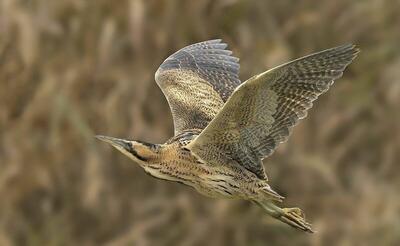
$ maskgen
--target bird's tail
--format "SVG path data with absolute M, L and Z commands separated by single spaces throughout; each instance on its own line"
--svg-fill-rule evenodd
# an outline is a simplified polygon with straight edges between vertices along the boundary
M 297 229 L 307 232 L 312 233 L 314 232 L 311 227 L 311 223 L 310 225 L 305 219 L 305 216 L 301 209 L 297 208 L 281 208 L 277 206 L 271 201 L 253 201 L 271 216 Z
M 271 188 L 268 184 L 264 184 L 263 188 L 261 190 L 263 193 L 267 195 L 266 199 L 271 199 L 278 202 L 282 202 L 284 198 L 284 197 L 279 194 Z

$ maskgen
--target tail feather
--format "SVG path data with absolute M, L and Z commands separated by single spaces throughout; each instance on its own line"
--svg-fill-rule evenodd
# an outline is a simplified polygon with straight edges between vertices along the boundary
M 267 194 L 270 199 L 275 201 L 282 202 L 284 198 L 284 197 L 280 195 L 275 191 L 268 185 L 267 185 L 262 188 L 262 191 Z

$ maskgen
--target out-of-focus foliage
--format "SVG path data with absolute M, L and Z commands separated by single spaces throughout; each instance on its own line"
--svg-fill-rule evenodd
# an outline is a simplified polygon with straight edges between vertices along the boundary
M 187 1 L 123 0 L 119 1 L 99 0 L 0 0 L 0 245 L 215 245 L 400 245 L 400 25 L 400 4 L 399 0 L 274 1 L 205 0 Z M 241 59 L 241 80 L 281 63 L 306 54 L 350 42 L 358 44 L 363 51 L 328 93 L 318 100 L 307 119 L 296 127 L 289 142 L 283 144 L 273 156 L 264 162 L 274 190 L 287 197 L 283 205 L 302 207 L 318 232 L 312 235 L 297 231 L 268 217 L 261 209 L 245 201 L 213 200 L 202 196 L 185 186 L 152 178 L 145 174 L 140 167 L 110 147 L 94 140 L 93 135 L 102 134 L 161 143 L 174 133 L 167 102 L 154 82 L 154 73 L 160 63 L 172 52 L 188 44 L 214 38 L 222 38 Z

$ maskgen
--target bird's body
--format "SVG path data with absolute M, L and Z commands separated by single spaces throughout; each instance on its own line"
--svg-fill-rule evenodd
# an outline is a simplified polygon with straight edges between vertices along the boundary
M 271 189 L 261 160 L 271 155 L 279 143 L 286 141 L 293 126 L 301 119 L 305 117 L 314 100 L 328 89 L 335 79 L 341 76 L 344 69 L 354 58 L 358 51 L 353 45 L 344 45 L 307 56 L 293 61 L 255 76 L 242 83 L 238 77 L 239 65 L 237 60 L 220 40 L 211 40 L 185 47 L 172 55 L 163 62 L 156 73 L 156 81 L 166 96 L 174 118 L 175 136 L 163 144 L 150 144 L 142 142 L 102 136 L 97 137 L 109 143 L 135 161 L 149 174 L 158 178 L 182 183 L 191 186 L 204 195 L 217 198 L 234 198 L 252 201 L 260 206 L 270 215 L 294 227 L 305 231 L 312 232 L 310 225 L 305 220 L 304 215 L 299 208 L 280 208 L 273 202 L 281 202 L 284 198 Z
M 233 168 L 227 163 L 223 163 L 219 166 L 208 165 L 184 148 L 190 142 L 197 136 L 195 132 L 188 131 L 172 139 L 165 144 L 159 145 L 157 150 L 158 159 L 150 160 L 142 165 L 145 171 L 155 177 L 162 179 L 179 182 L 190 186 L 194 188 L 199 192 L 204 195 L 215 198 L 225 198 L 258 199 L 266 196 L 266 193 L 271 192 L 271 197 L 280 200 L 280 196 L 272 192 L 267 184 L 266 180 L 261 180 L 254 174 L 241 167 Z

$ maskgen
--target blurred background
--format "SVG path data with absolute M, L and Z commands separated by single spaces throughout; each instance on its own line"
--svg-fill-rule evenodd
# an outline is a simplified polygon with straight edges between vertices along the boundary
M 0 245 L 275 245 L 400 245 L 400 113 L 400 0 L 277 1 L 203 0 L 189 1 L 123 0 L 119 1 L 99 0 L 0 0 Z M 188 44 L 221 37 L 241 60 L 241 80 L 292 59 L 338 45 L 351 42 L 359 45 L 362 51 L 328 93 L 321 97 L 305 119 L 295 129 L 289 141 L 281 146 L 265 163 L 272 187 L 287 198 L 283 205 L 287 207 L 301 206 L 318 232 L 312 235 L 300 232 L 270 218 L 259 208 L 245 201 L 215 200 L 201 196 L 189 187 L 151 178 L 137 165 L 109 146 L 94 139 L 95 134 L 130 138 L 157 143 L 165 142 L 173 133 L 173 124 L 166 100 L 154 81 L 154 72 L 169 54 Z

